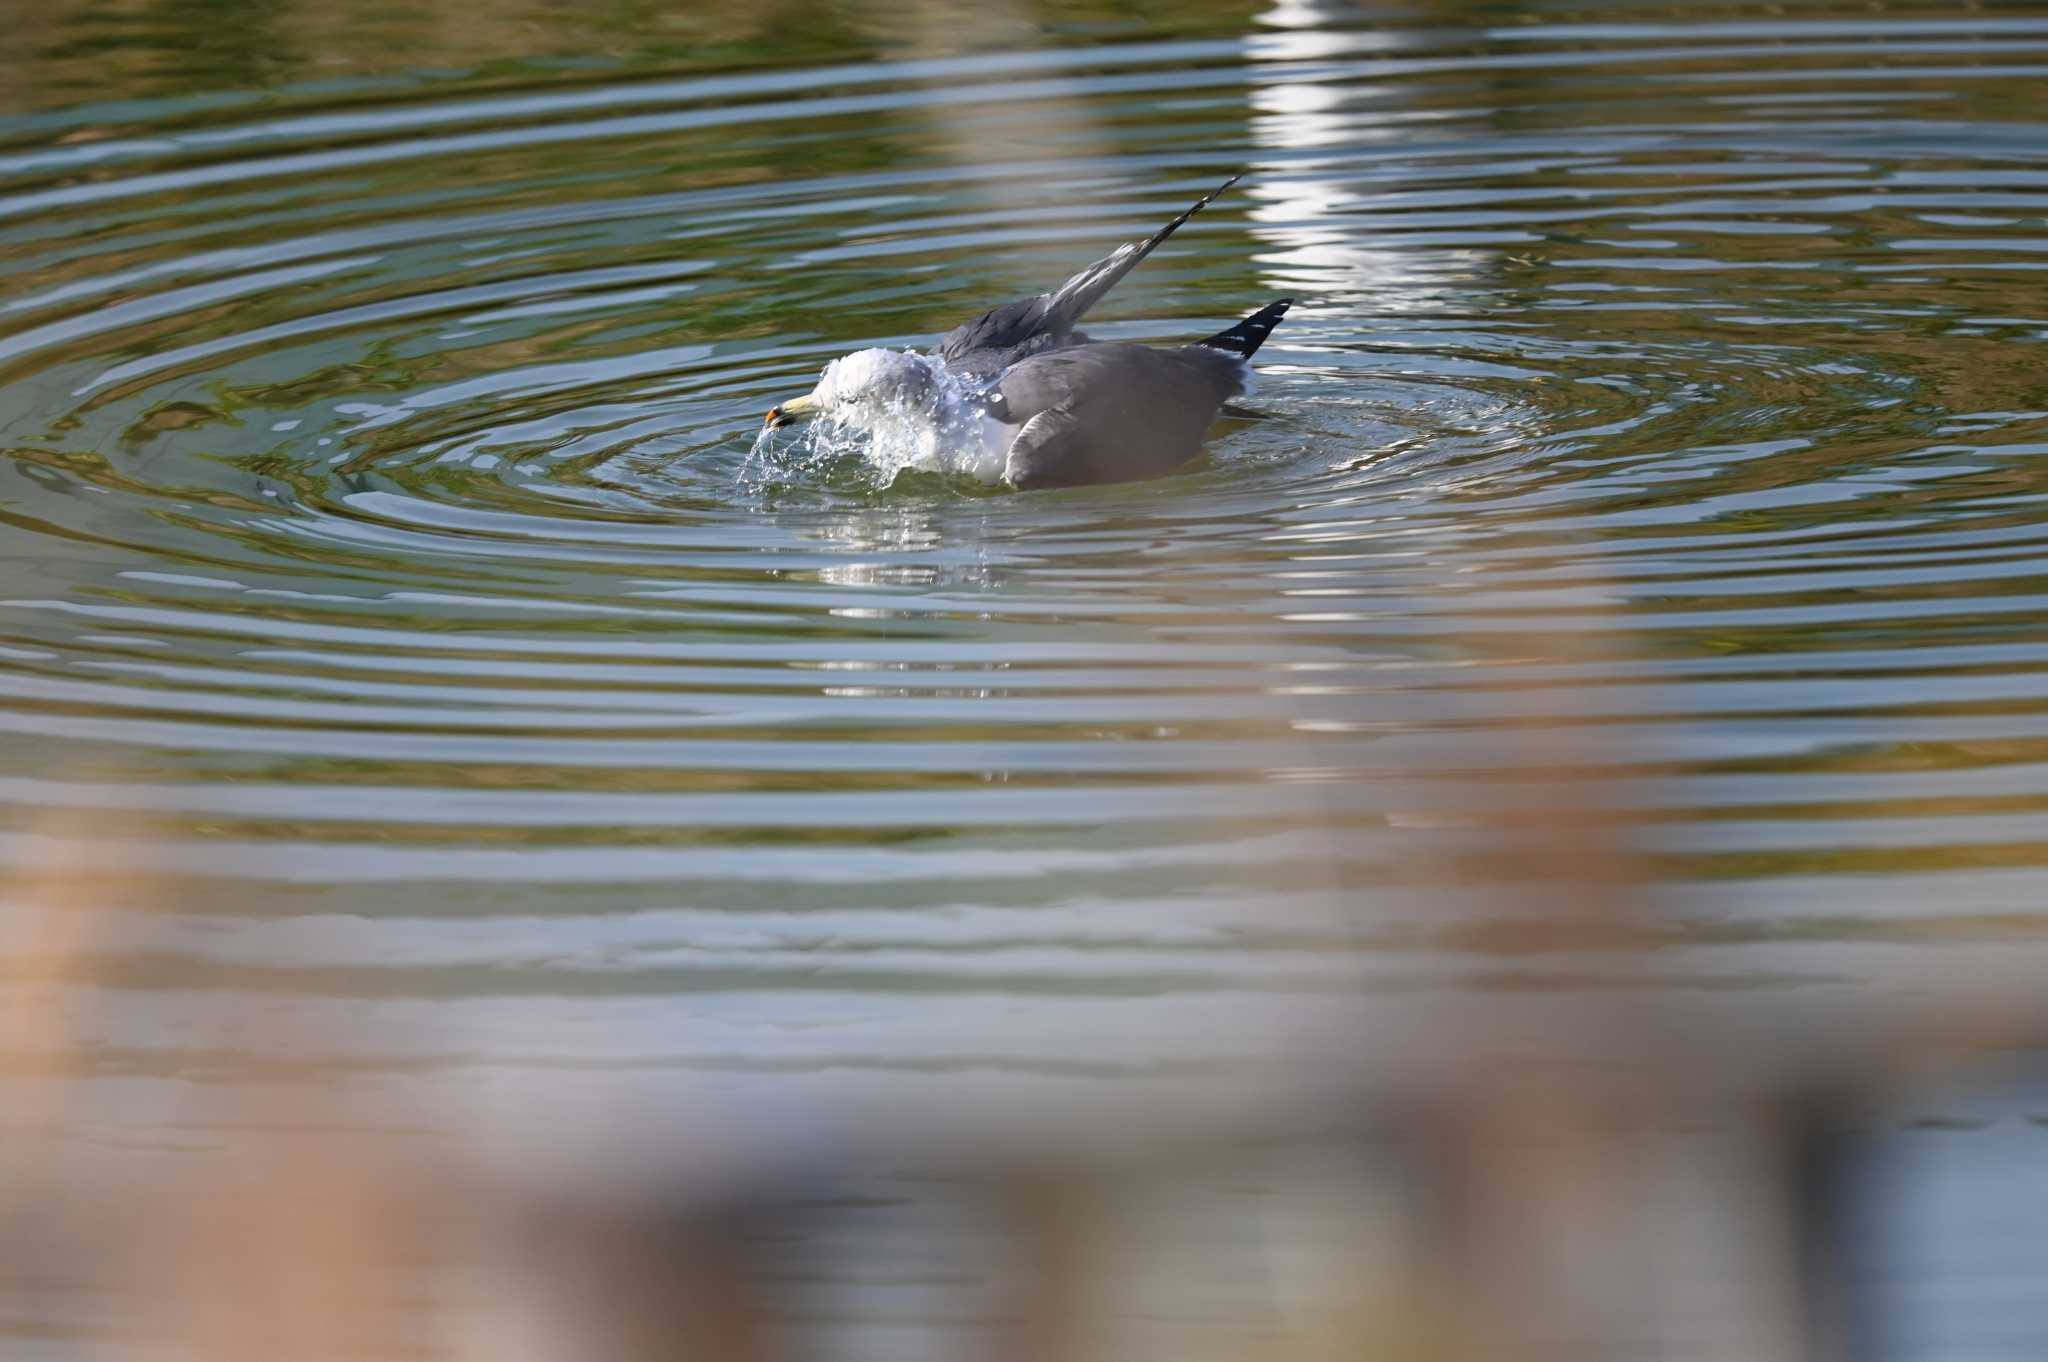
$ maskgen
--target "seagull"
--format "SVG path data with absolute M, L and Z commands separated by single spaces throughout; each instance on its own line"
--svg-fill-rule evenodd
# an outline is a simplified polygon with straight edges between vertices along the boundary
M 830 362 L 812 392 L 771 408 L 764 424 L 771 429 L 804 417 L 823 417 L 880 438 L 907 439 L 923 452 L 919 462 L 969 471 L 1020 489 L 1106 483 L 1161 475 L 1194 457 L 1223 403 L 1252 389 L 1250 359 L 1291 306 L 1291 300 L 1277 300 L 1213 336 L 1174 349 L 1093 341 L 1074 328 L 1084 313 L 1140 261 L 1240 177 L 1234 176 L 1153 234 L 1083 268 L 1055 290 L 994 308 L 946 333 L 932 355 L 878 348 L 858 351 Z

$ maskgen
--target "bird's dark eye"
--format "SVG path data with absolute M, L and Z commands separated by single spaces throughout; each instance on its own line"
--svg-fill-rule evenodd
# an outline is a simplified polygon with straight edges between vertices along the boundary
M 982 406 L 987 415 L 999 421 L 1007 422 L 1009 414 L 1006 398 L 1000 391 L 991 391 L 982 397 Z

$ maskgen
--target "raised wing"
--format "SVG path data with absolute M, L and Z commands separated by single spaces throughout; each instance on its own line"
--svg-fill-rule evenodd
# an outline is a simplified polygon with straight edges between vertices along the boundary
M 1123 244 L 1116 251 L 1079 271 L 1053 291 L 997 307 L 949 331 L 940 341 L 939 354 L 953 371 L 978 375 L 991 375 L 1030 355 L 1071 343 L 1075 325 L 1120 279 L 1218 195 L 1242 178 L 1234 175 L 1145 240 Z

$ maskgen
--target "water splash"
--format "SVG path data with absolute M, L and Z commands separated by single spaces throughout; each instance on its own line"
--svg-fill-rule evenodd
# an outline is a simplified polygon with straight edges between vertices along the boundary
M 973 381 L 950 371 L 935 357 L 918 355 L 930 384 L 914 393 L 892 393 L 883 399 L 828 409 L 802 427 L 793 440 L 780 441 L 774 428 L 763 427 L 749 450 L 749 469 L 755 473 L 817 472 L 858 460 L 873 485 L 886 488 L 907 472 L 969 477 L 989 486 L 1002 480 L 1008 429 L 985 415 L 978 400 L 980 391 Z

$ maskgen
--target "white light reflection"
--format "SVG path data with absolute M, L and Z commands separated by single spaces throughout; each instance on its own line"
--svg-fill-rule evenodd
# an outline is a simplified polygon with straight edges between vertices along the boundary
M 1405 105 L 1411 89 L 1399 83 L 1360 81 L 1358 59 L 1364 54 L 1391 54 L 1423 44 L 1411 31 L 1371 31 L 1357 6 L 1338 0 L 1277 0 L 1257 20 L 1272 31 L 1247 36 L 1244 48 L 1250 82 L 1250 141 L 1273 154 L 1253 159 L 1243 192 L 1257 204 L 1250 214 L 1253 234 L 1272 248 L 1257 257 L 1262 279 L 1274 290 L 1302 298 L 1289 339 L 1298 343 L 1314 334 L 1300 325 L 1320 308 L 1368 301 L 1377 313 L 1434 307 L 1435 283 L 1444 277 L 1444 248 L 1434 246 L 1426 256 L 1363 233 L 1361 212 L 1371 205 L 1361 168 L 1412 137 L 1414 123 L 1433 115 Z M 1458 251 L 1454 274 L 1469 273 L 1469 252 Z

